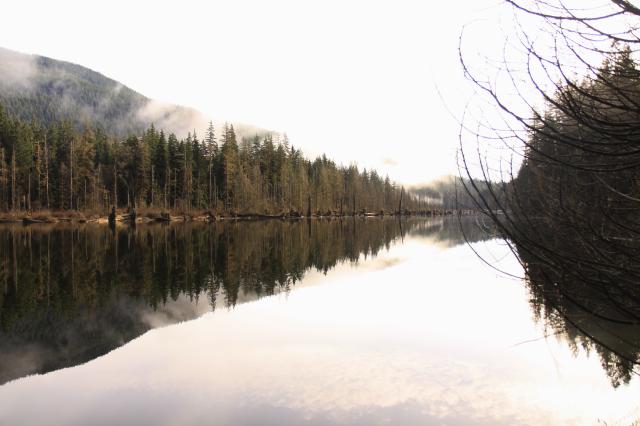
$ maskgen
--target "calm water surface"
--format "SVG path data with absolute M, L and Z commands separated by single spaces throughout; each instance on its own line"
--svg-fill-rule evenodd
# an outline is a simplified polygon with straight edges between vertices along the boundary
M 0 425 L 110 425 L 119 424 L 138 425 L 543 425 L 586 424 L 630 425 L 640 417 L 640 386 L 631 367 L 617 362 L 615 356 L 555 320 L 534 297 L 529 283 L 501 274 L 480 261 L 471 247 L 501 269 L 519 276 L 523 271 L 504 244 L 476 226 L 476 218 L 466 218 L 463 224 L 470 248 L 455 220 L 392 220 L 240 223 L 236 224 L 151 226 L 111 231 L 103 226 L 0 228 Z

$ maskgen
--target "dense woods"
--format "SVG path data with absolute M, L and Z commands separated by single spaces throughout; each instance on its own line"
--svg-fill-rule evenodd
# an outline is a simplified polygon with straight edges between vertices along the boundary
M 425 204 L 373 170 L 359 170 L 355 165 L 341 166 L 323 156 L 310 161 L 283 136 L 243 124 L 214 127 L 198 111 L 180 106 L 160 104 L 115 81 L 82 66 L 35 55 L 27 55 L 0 48 L 0 211 L 74 210 L 103 214 L 112 207 L 144 208 L 187 213 L 205 209 L 215 214 L 313 215 L 393 212 L 426 208 Z
M 525 267 L 527 282 L 535 301 L 534 308 L 555 332 L 566 336 L 573 344 L 591 348 L 599 354 L 614 386 L 629 382 L 640 357 L 640 297 L 638 261 L 640 257 L 640 246 L 638 212 L 640 193 L 638 175 L 640 164 L 638 150 L 640 112 L 635 103 L 640 97 L 640 74 L 627 46 L 605 60 L 595 77 L 577 82 L 556 95 L 557 101 L 547 106 L 543 117 L 536 117 L 531 134 L 525 162 L 510 187 L 508 232 Z
M 554 333 L 565 337 L 575 348 L 582 347 L 597 353 L 614 386 L 629 382 L 640 364 L 640 221 L 640 72 L 636 61 L 638 42 L 637 26 L 640 10 L 625 1 L 604 2 L 601 9 L 574 8 L 562 1 L 534 2 L 508 0 L 517 13 L 534 17 L 555 46 L 548 51 L 524 35 L 528 68 L 524 71 L 516 66 L 506 69 L 512 80 L 518 82 L 518 97 L 509 96 L 476 76 L 471 78 L 515 124 L 509 129 L 495 125 L 491 137 L 523 154 L 522 166 L 516 171 L 508 165 L 502 170 L 511 170 L 512 181 L 488 194 L 476 192 L 476 200 L 498 227 L 522 264 L 536 315 Z M 487 182 L 471 179 L 468 184 L 474 189 Z M 518 101 L 530 106 L 527 117 L 522 113 Z M 496 202 L 500 205 L 501 215 L 491 210 Z M 536 95 L 542 99 L 541 106 L 534 108 Z M 484 162 L 484 176 L 489 175 L 490 166 Z M 524 90 L 527 82 L 531 93 Z
M 294 213 L 298 215 L 321 214 L 349 214 L 364 212 L 397 212 L 399 208 L 413 210 L 419 207 L 417 199 L 389 180 L 372 171 L 360 170 L 355 165 L 341 166 L 323 156 L 311 161 L 289 143 L 287 137 L 277 140 L 271 135 L 238 138 L 232 124 L 216 130 L 211 123 L 201 138 L 195 131 L 180 139 L 152 125 L 139 135 L 131 135 L 123 139 L 110 136 L 103 129 L 84 126 L 81 130 L 68 121 L 55 121 L 49 126 L 20 120 L 9 114 L 0 105 L 0 210 L 94 210 L 105 211 L 111 206 L 169 209 L 187 212 L 194 209 L 210 209 L 218 212 L 271 214 Z
M 557 226 L 561 223 L 574 239 L 597 232 L 602 239 L 620 239 L 628 236 L 636 221 L 635 217 L 640 197 L 640 186 L 637 178 L 640 165 L 640 155 L 636 144 L 640 137 L 640 111 L 635 104 L 640 95 L 640 73 L 627 46 L 605 60 L 595 78 L 579 81 L 557 93 L 553 102 L 547 105 L 543 114 L 533 118 L 524 162 L 510 186 L 508 205 L 514 215 L 523 219 L 533 211 L 538 219 Z

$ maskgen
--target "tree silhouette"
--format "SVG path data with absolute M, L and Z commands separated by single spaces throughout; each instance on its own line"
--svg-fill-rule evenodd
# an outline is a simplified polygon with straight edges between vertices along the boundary
M 505 42 L 504 57 L 499 65 L 500 81 L 486 78 L 466 59 L 462 42 L 460 52 L 465 73 L 500 115 L 493 114 L 495 121 L 483 123 L 474 134 L 479 142 L 476 154 L 463 148 L 461 160 L 468 192 L 500 230 L 523 266 L 535 309 L 551 327 L 585 346 L 594 346 L 615 385 L 629 381 L 640 359 L 640 187 L 640 72 L 634 59 L 639 41 L 637 26 L 640 22 L 640 10 L 627 1 L 610 0 L 593 9 L 562 0 L 539 1 L 508 1 L 519 24 L 514 43 Z M 492 184 L 496 161 L 488 158 L 483 147 L 496 142 L 511 149 L 511 157 L 499 167 L 507 186 Z

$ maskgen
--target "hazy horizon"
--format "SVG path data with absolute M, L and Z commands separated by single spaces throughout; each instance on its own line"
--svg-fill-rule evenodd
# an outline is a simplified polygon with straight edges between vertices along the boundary
M 458 145 L 458 125 L 454 117 L 471 93 L 462 75 L 457 55 L 457 43 L 463 26 L 481 14 L 481 5 L 474 1 L 469 9 L 444 5 L 427 5 L 418 1 L 353 3 L 325 2 L 321 5 L 286 1 L 268 3 L 220 1 L 177 8 L 164 3 L 113 4 L 101 10 L 99 23 L 91 12 L 71 1 L 56 5 L 34 1 L 9 5 L 9 16 L 27 16 L 28 11 L 39 10 L 30 26 L 16 19 L 0 27 L 0 47 L 80 64 L 115 80 L 152 99 L 195 108 L 213 120 L 245 123 L 287 134 L 292 143 L 312 158 L 323 153 L 341 164 L 357 163 L 361 168 L 374 169 L 405 185 L 420 184 L 457 172 L 455 155 Z M 55 9 L 58 20 L 49 20 Z

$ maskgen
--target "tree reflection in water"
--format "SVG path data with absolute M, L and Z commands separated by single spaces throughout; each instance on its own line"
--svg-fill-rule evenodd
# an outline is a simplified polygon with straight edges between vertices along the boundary
M 280 221 L 244 222 L 238 223 L 153 225 L 112 230 L 98 225 L 68 225 L 8 226 L 0 228 L 0 360 L 0 384 L 31 373 L 41 373 L 85 362 L 113 350 L 154 327 L 192 319 L 219 306 L 232 307 L 239 303 L 289 290 L 311 269 L 325 272 L 342 262 L 357 262 L 363 257 L 373 256 L 410 232 L 453 236 L 458 228 L 456 221 L 412 219 L 400 221 L 393 219 Z
M 326 272 L 342 262 L 357 263 L 409 236 L 447 247 L 485 240 L 496 237 L 496 227 L 477 217 L 396 220 L 392 219 L 243 222 L 239 223 L 154 225 L 112 230 L 98 225 L 79 225 L 7 226 L 0 228 L 0 365 L 0 384 L 30 374 L 46 372 L 83 363 L 109 352 L 155 327 L 193 319 L 220 306 L 230 307 L 266 296 L 290 291 L 310 269 Z M 639 357 L 640 332 L 633 300 L 627 293 L 613 294 L 608 286 L 595 286 L 594 281 L 607 279 L 582 265 L 578 276 L 568 263 L 564 275 L 516 244 L 518 255 L 523 263 L 535 318 L 546 326 L 548 334 L 558 336 L 577 352 L 579 347 L 597 353 L 614 387 L 630 381 Z
M 526 281 L 531 297 L 530 303 L 536 319 L 544 324 L 547 334 L 553 334 L 561 338 L 576 354 L 580 347 L 589 352 L 595 352 L 614 387 L 628 383 L 634 375 L 638 373 L 637 367 L 640 359 L 640 327 L 637 289 L 633 286 L 624 286 L 626 279 L 617 278 L 617 271 L 596 265 L 566 265 L 559 267 L 562 263 L 558 260 L 553 267 L 531 255 L 527 249 L 516 246 L 520 258 L 525 265 Z

